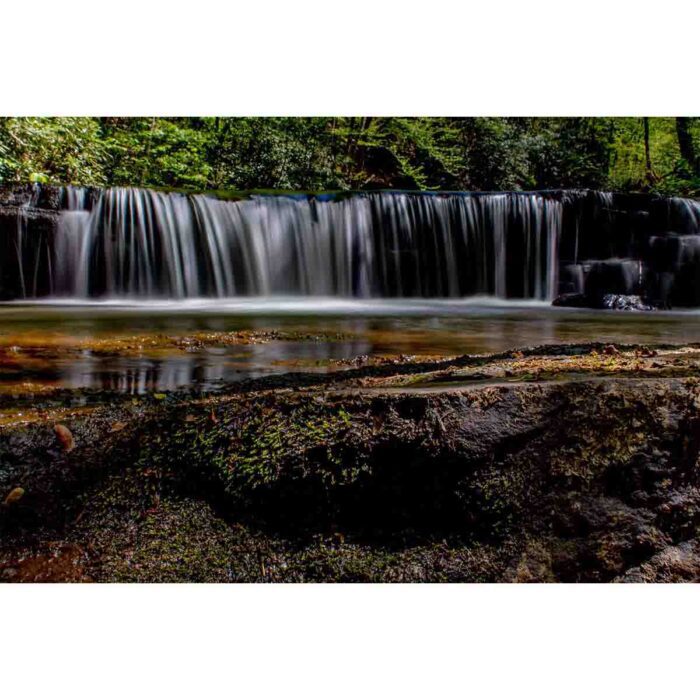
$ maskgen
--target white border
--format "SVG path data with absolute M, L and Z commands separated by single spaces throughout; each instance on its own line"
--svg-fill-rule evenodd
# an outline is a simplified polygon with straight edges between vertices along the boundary
M 118 3 L 93 0 L 11 0 L 2 7 L 0 115 L 569 115 L 698 115 L 697 46 L 698 10 L 687 1 L 555 0 L 463 2 L 395 0 L 215 2 L 208 0 L 122 0 Z M 250 697 L 358 698 L 531 697 L 541 698 L 680 697 L 696 686 L 697 587 L 583 586 L 5 586 L 0 588 L 0 687 L 3 697 L 137 698 Z
M 262 0 L 258 2 L 227 2 L 220 0 L 121 0 L 118 4 L 89 0 L 10 0 L 2 8 L 0 115 L 349 115 L 636 115 L 659 116 L 700 114 L 700 91 L 696 89 L 698 9 L 686 0 L 651 1 L 593 0 L 574 2 L 563 0 L 490 0 L 486 2 L 434 0 L 353 0 L 334 4 L 326 0 Z
M 696 685 L 697 648 L 694 642 L 700 619 L 696 586 L 442 585 L 113 586 L 19 586 L 0 589 L 2 601 L 10 591 L 15 608 L 4 605 L 0 651 L 3 697 L 136 698 L 294 697 L 327 699 L 388 698 L 544 698 L 561 699 L 685 697 Z

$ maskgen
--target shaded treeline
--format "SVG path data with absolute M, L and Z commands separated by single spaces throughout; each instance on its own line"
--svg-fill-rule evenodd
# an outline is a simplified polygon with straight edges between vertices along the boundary
M 196 189 L 283 189 L 306 190 L 396 188 L 400 189 L 507 190 L 581 187 L 694 195 L 700 193 L 700 118 L 586 117 L 576 118 L 292 117 L 185 117 L 171 118 L 149 117 L 35 117 L 26 118 L 0 118 L 0 182 L 25 181 L 94 185 L 132 185 Z

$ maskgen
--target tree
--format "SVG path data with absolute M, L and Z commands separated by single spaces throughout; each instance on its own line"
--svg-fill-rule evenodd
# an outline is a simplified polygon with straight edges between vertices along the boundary
M 645 167 L 646 169 L 645 174 L 647 183 L 651 185 L 656 178 L 653 172 L 650 150 L 649 123 L 649 118 L 644 116 L 643 120 L 644 136 L 645 158 Z
M 156 117 L 0 118 L 0 180 L 101 185 L 126 185 L 194 190 L 350 190 L 354 189 L 519 190 L 554 188 L 591 188 L 687 195 L 700 192 L 700 161 L 696 144 L 700 136 L 699 118 L 609 118 L 363 117 L 262 118 L 258 117 Z
M 693 175 L 700 177 L 700 159 L 696 155 L 691 130 L 691 119 L 687 117 L 677 117 L 675 121 L 677 134 L 681 157 L 686 163 Z

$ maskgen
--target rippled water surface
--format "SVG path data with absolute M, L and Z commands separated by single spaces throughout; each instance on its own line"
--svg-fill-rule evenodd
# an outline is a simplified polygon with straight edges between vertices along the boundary
M 132 302 L 23 304 L 0 304 L 0 387 L 5 393 L 55 387 L 98 388 L 138 393 L 194 386 L 210 389 L 246 378 L 291 371 L 328 371 L 354 366 L 378 358 L 405 356 L 442 357 L 470 353 L 488 353 L 532 345 L 597 341 L 616 343 L 700 343 L 700 314 L 688 312 L 627 313 L 553 308 L 540 303 L 505 304 L 486 299 L 454 300 L 347 301 L 318 298 L 239 299 L 221 302 L 198 300 L 183 303 L 136 303 Z

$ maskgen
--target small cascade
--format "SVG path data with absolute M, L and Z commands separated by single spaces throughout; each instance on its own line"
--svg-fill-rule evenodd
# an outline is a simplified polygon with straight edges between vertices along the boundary
M 694 200 L 683 198 L 673 197 L 668 200 L 669 204 L 669 215 L 670 229 L 682 233 L 695 233 L 700 232 L 700 202 Z
M 112 188 L 97 193 L 94 199 L 86 189 L 66 187 L 53 250 L 53 275 L 49 295 L 78 298 L 103 297 L 176 298 L 287 295 L 351 297 L 459 297 L 484 294 L 502 298 L 549 299 L 556 295 L 558 279 L 558 242 L 561 235 L 562 202 L 531 193 L 475 194 L 446 194 L 372 193 L 337 198 L 261 196 L 239 201 L 227 201 L 204 195 L 187 196 L 133 188 Z
M 700 306 L 700 257 L 696 253 L 700 248 L 700 202 L 683 198 L 663 198 L 590 191 L 586 193 L 565 194 L 563 198 L 566 212 L 560 258 L 560 293 L 585 298 L 572 300 L 576 305 L 599 306 L 605 295 L 639 296 L 655 306 Z
M 666 230 L 650 236 L 641 254 L 643 262 L 643 287 L 647 297 L 664 307 L 700 307 L 700 201 L 684 198 L 674 197 L 666 200 Z
M 30 188 L 27 196 L 17 209 L 16 220 L 16 230 L 14 240 L 14 247 L 17 259 L 17 275 L 21 296 L 24 298 L 37 296 L 37 292 L 39 281 L 39 271 L 42 255 L 46 253 L 46 241 L 35 241 L 29 234 L 29 219 L 31 210 L 36 208 L 40 195 L 40 186 L 36 184 Z

